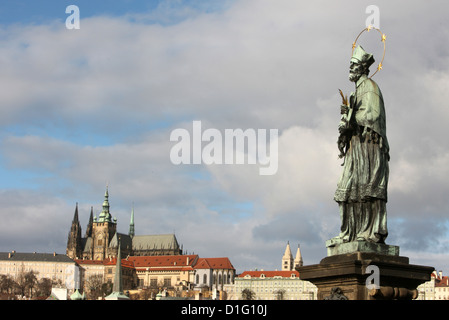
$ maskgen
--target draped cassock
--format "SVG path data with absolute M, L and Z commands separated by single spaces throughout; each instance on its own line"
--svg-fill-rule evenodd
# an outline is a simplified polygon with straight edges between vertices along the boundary
M 386 121 L 384 105 L 382 94 L 377 84 L 363 74 L 356 83 L 356 92 L 351 94 L 353 116 L 349 123 L 349 131 L 350 141 L 346 154 L 342 173 L 333 199 L 339 204 L 341 223 L 341 231 L 338 237 L 333 239 L 337 242 L 366 241 L 384 243 L 388 234 L 386 205 L 387 201 L 387 189 L 389 173 L 389 147 L 386 135 Z

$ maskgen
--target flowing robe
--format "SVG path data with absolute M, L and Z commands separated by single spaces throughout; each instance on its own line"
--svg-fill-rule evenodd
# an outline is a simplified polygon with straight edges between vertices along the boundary
M 386 122 L 384 104 L 382 94 L 376 83 L 364 75 L 356 83 L 356 92 L 352 94 L 353 106 L 353 118 L 349 121 L 350 144 L 345 156 L 343 171 L 333 199 L 339 203 L 341 222 L 341 230 L 338 242 L 365 241 L 384 243 L 388 234 L 386 206 L 387 198 L 387 188 L 389 173 L 389 147 L 386 135 Z

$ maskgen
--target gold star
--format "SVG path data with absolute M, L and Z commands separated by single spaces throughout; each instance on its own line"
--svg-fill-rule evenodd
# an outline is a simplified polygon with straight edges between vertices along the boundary
M 370 24 L 366 29 L 368 32 L 372 29 L 372 27 Z
M 356 43 L 354 42 L 353 41 L 352 47 L 353 51 L 356 46 Z
M 386 41 L 386 36 L 387 35 L 383 34 L 382 35 L 381 41 L 384 42 Z
M 382 63 L 378 63 L 380 64 L 378 65 L 377 70 L 381 70 L 382 68 Z

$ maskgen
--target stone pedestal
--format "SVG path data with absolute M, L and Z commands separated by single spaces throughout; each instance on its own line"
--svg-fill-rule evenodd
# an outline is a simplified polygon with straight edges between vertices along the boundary
M 410 258 L 399 256 L 399 247 L 361 241 L 341 244 L 328 248 L 328 256 L 321 260 L 319 264 L 301 267 L 297 268 L 301 279 L 312 282 L 318 289 L 318 300 L 329 299 L 370 300 L 416 299 L 418 294 L 417 289 L 418 285 L 430 280 L 430 276 L 434 269 L 433 267 L 408 264 Z

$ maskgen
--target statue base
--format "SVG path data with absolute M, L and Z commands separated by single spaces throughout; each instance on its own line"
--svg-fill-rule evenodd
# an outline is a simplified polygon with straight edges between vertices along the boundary
M 329 239 L 326 243 L 327 249 L 327 255 L 330 256 L 350 253 L 354 252 L 358 252 L 375 253 L 385 255 L 399 256 L 399 246 L 395 246 L 391 245 L 375 243 L 364 241 L 356 241 L 332 245 L 329 245 Z
M 409 257 L 399 256 L 399 247 L 360 241 L 337 244 L 328 248 L 328 256 L 322 259 L 319 264 L 300 267 L 296 269 L 299 273 L 302 280 L 309 281 L 318 287 L 318 300 L 332 299 L 363 300 L 375 300 L 416 299 L 418 295 L 417 287 L 421 284 L 430 280 L 430 276 L 434 269 L 433 267 L 409 264 Z

